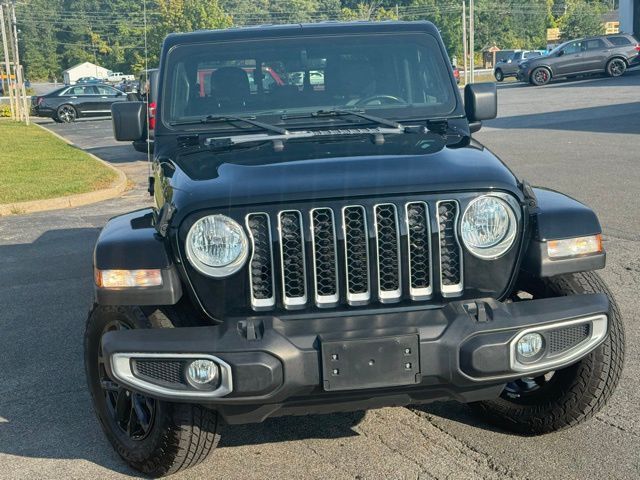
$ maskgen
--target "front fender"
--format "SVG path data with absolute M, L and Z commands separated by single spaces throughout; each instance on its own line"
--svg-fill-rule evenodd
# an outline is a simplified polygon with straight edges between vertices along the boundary
M 536 207 L 532 213 L 532 237 L 522 264 L 522 269 L 532 275 L 542 277 L 600 269 L 604 268 L 606 261 L 606 255 L 604 251 L 599 253 L 561 259 L 549 259 L 547 252 L 547 241 L 595 235 L 603 233 L 599 221 L 594 211 L 585 205 L 574 199 L 561 193 L 552 190 L 541 188 L 532 188 L 536 201 Z
M 99 236 L 94 251 L 94 270 L 126 270 L 161 269 L 162 282 L 161 286 L 145 287 L 129 287 L 107 288 L 95 285 L 96 303 L 103 305 L 171 305 L 177 303 L 182 295 L 181 281 L 166 240 L 158 234 L 154 226 L 154 216 L 151 207 L 112 218 L 103 229 Z

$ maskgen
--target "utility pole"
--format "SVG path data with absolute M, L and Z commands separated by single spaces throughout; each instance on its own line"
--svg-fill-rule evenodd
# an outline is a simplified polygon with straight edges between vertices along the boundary
M 464 69 L 464 80 L 465 86 L 468 82 L 469 73 L 468 70 L 468 50 L 467 35 L 467 31 L 466 24 L 467 26 L 466 9 L 466 0 L 462 0 L 462 18 L 463 40 L 463 47 Z
M 17 111 L 16 106 L 14 102 L 14 93 L 12 88 L 11 75 L 10 60 L 7 40 L 5 19 L 4 18 L 4 4 L 0 4 L 0 27 L 1 31 L 4 55 L 5 63 L 5 67 L 7 78 L 8 93 L 10 101 L 10 105 L 11 115 L 12 120 L 17 120 Z
M 20 108 L 22 111 L 22 116 L 28 126 L 30 122 L 29 115 L 29 108 L 24 79 L 22 67 L 19 56 L 18 32 L 15 11 L 15 0 L 13 0 L 10 4 L 12 28 L 13 32 L 13 37 L 15 48 L 14 59 L 16 72 L 17 76 L 18 86 L 21 90 L 18 96 L 22 95 Z
M 469 24 L 470 48 L 469 46 L 470 54 L 470 72 L 471 76 L 470 83 L 474 83 L 474 73 L 475 65 L 474 54 L 475 50 L 474 37 L 474 18 L 475 14 L 474 5 L 474 0 L 470 0 L 469 13 Z

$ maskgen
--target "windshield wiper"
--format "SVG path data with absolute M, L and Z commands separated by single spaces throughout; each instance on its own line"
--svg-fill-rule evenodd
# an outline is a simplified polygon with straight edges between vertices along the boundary
M 284 128 L 254 120 L 255 117 L 244 117 L 225 115 L 207 115 L 207 116 L 192 120 L 176 121 L 170 123 L 171 126 L 200 124 L 223 123 L 229 123 L 240 122 L 257 127 L 263 130 L 283 135 L 287 134 L 289 132 Z
M 389 127 L 399 129 L 403 128 L 401 124 L 392 120 L 367 114 L 364 111 L 355 109 L 330 109 L 328 110 L 319 110 L 310 114 L 282 115 L 281 119 L 284 120 L 290 119 L 313 118 L 334 117 L 349 116 L 353 116 L 361 118 L 370 122 Z

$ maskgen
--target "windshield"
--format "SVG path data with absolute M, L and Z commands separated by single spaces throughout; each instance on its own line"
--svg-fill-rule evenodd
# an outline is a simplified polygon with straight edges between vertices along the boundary
M 445 116 L 455 110 L 457 98 L 449 72 L 449 67 L 435 39 L 429 34 L 390 35 L 379 34 L 336 37 L 305 37 L 183 45 L 173 48 L 168 55 L 164 87 L 163 120 L 170 125 L 209 115 L 229 115 L 250 117 L 289 116 L 331 109 L 360 109 L 388 118 L 424 118 Z M 229 124 L 219 123 L 212 128 L 229 128 Z

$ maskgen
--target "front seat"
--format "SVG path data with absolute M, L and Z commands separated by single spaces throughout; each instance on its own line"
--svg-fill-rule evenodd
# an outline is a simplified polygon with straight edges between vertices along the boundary
M 325 90 L 332 98 L 347 101 L 365 98 L 372 95 L 376 91 L 375 73 L 370 63 L 362 60 L 354 60 L 332 59 L 334 61 L 328 61 L 325 73 Z
M 241 107 L 245 105 L 250 95 L 250 86 L 247 73 L 241 68 L 235 67 L 221 67 L 210 74 L 210 97 L 217 103 L 220 108 L 231 107 Z

